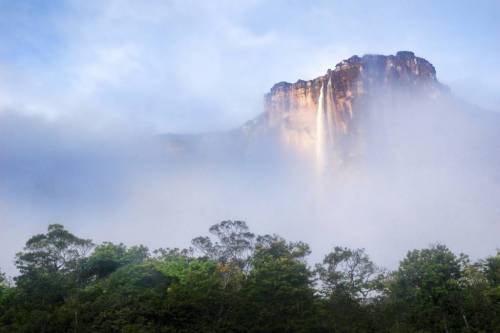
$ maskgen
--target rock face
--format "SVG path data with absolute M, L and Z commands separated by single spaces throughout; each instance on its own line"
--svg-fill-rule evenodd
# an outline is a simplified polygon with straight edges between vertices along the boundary
M 394 55 L 366 55 L 362 57 L 354 56 L 337 64 L 333 70 L 329 69 L 325 75 L 309 81 L 300 80 L 295 83 L 280 82 L 273 86 L 270 92 L 265 96 L 264 113 L 256 119 L 244 125 L 241 131 L 252 137 L 270 134 L 277 135 L 284 147 L 307 157 L 315 159 L 319 168 L 324 168 L 332 164 L 339 165 L 356 158 L 363 151 L 365 131 L 369 130 L 371 120 L 383 115 L 377 113 L 380 103 L 386 103 L 396 96 L 407 95 L 413 98 L 423 95 L 427 98 L 435 98 L 447 90 L 436 80 L 436 71 L 432 64 L 422 58 L 417 57 L 411 52 L 402 51 Z

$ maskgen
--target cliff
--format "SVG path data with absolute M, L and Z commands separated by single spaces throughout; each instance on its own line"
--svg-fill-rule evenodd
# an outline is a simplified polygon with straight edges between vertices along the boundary
M 306 156 L 315 158 L 319 167 L 323 168 L 331 164 L 342 164 L 354 158 L 362 152 L 366 137 L 362 134 L 368 130 L 372 119 L 382 116 L 379 103 L 387 103 L 395 100 L 396 96 L 408 96 L 412 98 L 435 98 L 445 92 L 446 88 L 437 81 L 435 67 L 426 60 L 418 57 L 411 52 L 402 51 L 393 56 L 375 55 L 354 56 L 337 64 L 333 70 L 329 69 L 325 75 L 309 81 L 300 80 L 295 83 L 280 82 L 273 86 L 269 93 L 265 95 L 264 113 L 256 119 L 245 124 L 241 130 L 248 136 L 255 137 L 272 134 L 278 136 L 281 143 L 287 148 Z

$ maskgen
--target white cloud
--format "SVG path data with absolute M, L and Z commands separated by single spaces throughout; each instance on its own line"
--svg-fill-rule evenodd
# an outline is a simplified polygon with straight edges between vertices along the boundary
M 452 69 L 469 61 L 470 55 L 450 50 L 435 50 L 436 41 L 428 25 L 415 26 L 416 17 L 403 29 L 399 26 L 404 20 L 396 4 L 387 11 L 367 5 L 344 3 L 316 3 L 312 5 L 279 2 L 271 4 L 260 1 L 168 1 L 154 0 L 145 2 L 128 0 L 96 1 L 69 0 L 65 5 L 52 12 L 48 20 L 32 19 L 35 12 L 17 10 L 6 22 L 23 22 L 21 32 L 24 53 L 14 59 L 0 57 L 0 65 L 9 70 L 0 73 L 1 107 L 13 107 L 53 117 L 97 117 L 96 122 L 128 122 L 160 131 L 184 132 L 225 129 L 237 126 L 261 112 L 263 95 L 276 81 L 308 79 L 321 75 L 341 60 L 355 54 L 370 52 L 391 53 L 403 48 L 414 49 L 432 62 L 435 57 L 441 79 L 455 81 Z M 482 79 L 484 88 L 474 88 L 469 79 L 461 79 L 456 84 L 460 92 L 476 90 L 497 91 L 498 81 Z M 492 105 L 497 101 L 482 94 L 469 94 L 480 105 Z M 21 42 L 0 34 L 3 39 L 21 47 Z M 390 26 L 376 18 L 379 14 L 391 22 Z M 483 77 L 484 70 L 479 67 L 474 71 Z
M 88 98 L 100 90 L 109 87 L 115 88 L 127 83 L 138 72 L 144 69 L 140 60 L 140 53 L 137 47 L 130 45 L 121 45 L 117 46 L 108 46 L 87 51 L 88 53 L 86 57 L 82 62 L 72 66 L 68 71 L 74 75 L 74 83 L 69 88 L 69 95 L 74 95 Z

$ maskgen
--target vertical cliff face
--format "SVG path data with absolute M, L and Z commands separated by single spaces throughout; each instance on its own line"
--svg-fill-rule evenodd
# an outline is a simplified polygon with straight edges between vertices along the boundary
M 363 150 L 365 139 L 364 132 L 368 130 L 372 119 L 383 116 L 379 110 L 380 103 L 389 103 L 394 96 L 407 95 L 413 98 L 434 98 L 443 92 L 443 86 L 437 81 L 434 67 L 426 60 L 415 56 L 412 52 L 399 52 L 395 55 L 386 56 L 380 55 L 366 55 L 362 57 L 354 56 L 337 64 L 333 70 L 328 70 L 325 75 L 309 81 L 300 80 L 295 83 L 281 82 L 275 85 L 265 97 L 264 113 L 257 119 L 246 124 L 242 129 L 249 135 L 257 136 L 272 132 L 277 135 L 285 147 L 317 161 L 318 168 L 324 168 L 332 164 L 342 164 L 357 157 Z

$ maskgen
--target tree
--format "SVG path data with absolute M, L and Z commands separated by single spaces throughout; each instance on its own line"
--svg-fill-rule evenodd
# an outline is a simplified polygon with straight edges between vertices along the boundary
M 246 324 L 244 331 L 253 332 L 308 332 L 314 323 L 314 291 L 312 287 L 312 273 L 307 266 L 305 258 L 310 252 L 308 244 L 300 242 L 287 242 L 278 236 L 263 236 L 258 238 L 254 254 L 251 259 L 251 270 L 242 291 L 244 303 L 241 322 Z
M 32 237 L 27 241 L 23 251 L 19 252 L 16 256 L 16 265 L 22 274 L 35 269 L 42 269 L 48 271 L 57 271 L 61 270 L 65 271 L 74 270 L 84 256 L 89 252 L 93 245 L 92 240 L 79 238 L 68 231 L 61 224 L 52 224 L 48 226 L 48 230 L 46 234 L 39 234 Z
M 487 279 L 492 287 L 499 287 L 500 285 L 500 250 L 497 250 L 497 251 L 496 255 L 488 257 L 487 259 L 482 262 L 483 270 L 485 273 Z
M 10 288 L 9 289 L 9 284 L 6 277 L 5 272 L 4 274 L 1 270 L 0 273 L 0 309 L 1 309 L 8 292 Z
M 249 229 L 244 221 L 236 221 L 226 220 L 214 225 L 210 227 L 209 232 L 216 236 L 217 240 L 214 242 L 208 237 L 198 237 L 192 240 L 192 244 L 200 251 L 210 259 L 226 264 L 227 263 L 235 263 L 243 268 L 245 265 L 247 260 L 253 249 L 255 235 L 249 231 Z
M 236 289 L 231 287 L 232 285 L 224 285 L 223 277 L 220 273 L 218 263 L 206 258 L 194 258 L 178 257 L 159 262 L 157 267 L 164 275 L 175 281 L 167 291 L 167 299 L 164 305 L 168 312 L 168 316 L 172 318 L 169 324 L 172 332 L 219 332 L 230 331 L 226 328 L 232 326 L 231 313 L 233 308 L 238 304 L 235 300 Z
M 164 275 L 153 262 L 144 262 L 142 263 L 131 263 L 117 269 L 105 277 L 94 282 L 81 291 L 77 297 L 66 303 L 66 313 L 79 313 L 78 322 L 78 330 L 88 332 L 155 332 L 168 323 L 169 318 L 163 305 L 167 298 L 167 290 L 175 280 Z M 74 321 L 70 321 L 66 325 L 75 330 Z
M 463 317 L 463 296 L 461 284 L 463 263 L 466 258 L 462 256 L 458 257 L 454 254 L 444 245 L 436 245 L 428 249 L 414 250 L 409 252 L 404 260 L 400 263 L 399 268 L 393 275 L 389 284 L 389 290 L 395 311 L 398 315 L 395 321 L 408 324 L 418 330 L 437 332 L 449 332 L 461 330 L 467 326 Z
M 333 251 L 325 256 L 321 264 L 316 265 L 316 271 L 322 284 L 322 291 L 324 295 L 329 296 L 342 294 L 350 297 L 356 300 L 360 299 L 365 300 L 374 293 L 382 290 L 382 281 L 383 277 L 382 270 L 375 265 L 369 258 L 364 249 L 351 249 L 339 247 L 335 247 Z
M 466 281 L 467 285 L 466 301 L 465 304 L 469 322 L 469 326 L 488 332 L 495 332 L 500 331 L 500 251 L 497 251 L 496 255 L 492 256 L 480 261 L 469 268 Z
M 213 239 L 201 236 L 192 242 L 203 255 L 193 256 L 193 250 L 158 249 L 151 255 L 145 246 L 129 246 L 104 242 L 88 254 L 93 242 L 75 236 L 59 225 L 51 225 L 46 233 L 31 237 L 16 258 L 20 273 L 13 285 L 5 282 L 5 275 L 0 272 L 0 332 L 80 332 L 177 332 L 276 332 L 361 333 L 500 332 L 500 253 L 474 263 L 465 255 L 457 256 L 443 245 L 408 252 L 396 271 L 383 276 L 381 271 L 370 259 L 363 249 L 334 248 L 312 272 L 305 259 L 310 254 L 309 245 L 301 242 L 289 242 L 276 235 L 254 236 L 242 221 L 225 221 L 210 228 Z
M 58 224 L 48 225 L 47 233 L 35 235 L 27 241 L 23 250 L 16 255 L 16 265 L 21 274 L 15 278 L 16 287 L 9 300 L 11 304 L 3 317 L 3 321 L 9 323 L 7 330 L 19 332 L 56 332 L 65 330 L 60 325 L 57 309 L 75 293 L 78 287 L 78 272 L 84 258 L 93 245 L 90 240 L 77 237 Z
M 218 269 L 222 277 L 224 289 L 234 280 L 239 278 L 244 270 L 248 269 L 249 258 L 253 251 L 255 235 L 249 231 L 249 229 L 244 221 L 235 221 L 227 220 L 214 225 L 210 227 L 209 232 L 215 236 L 217 240 L 213 241 L 208 237 L 198 237 L 192 240 L 193 246 L 201 252 L 206 257 L 219 263 Z
M 3 273 L 0 269 L 0 291 L 2 287 L 3 288 L 6 288 L 7 286 L 7 279 L 5 273 Z
M 369 258 L 363 249 L 350 249 L 343 247 L 335 247 L 333 251 L 325 256 L 322 263 L 316 265 L 316 272 L 320 281 L 320 294 L 324 297 L 320 303 L 322 321 L 329 331 L 340 332 L 365 332 L 375 325 L 370 311 L 372 304 L 368 304 L 368 300 L 380 295 L 382 287 L 383 272 Z
M 494 332 L 500 330 L 500 320 L 496 319 L 500 317 L 500 298 L 495 299 L 492 287 L 488 279 L 488 275 L 483 268 L 484 260 L 473 264 L 466 258 L 462 265 L 462 276 L 460 280 L 460 286 L 462 290 L 462 303 L 460 307 L 462 314 L 463 323 L 467 332 Z
M 93 278 L 100 279 L 110 274 L 119 268 L 131 264 L 139 264 L 149 258 L 149 251 L 147 247 L 141 245 L 128 248 L 123 243 L 117 244 L 106 242 L 105 243 L 98 245 L 90 256 L 85 260 L 82 271 L 82 278 L 86 279 Z

